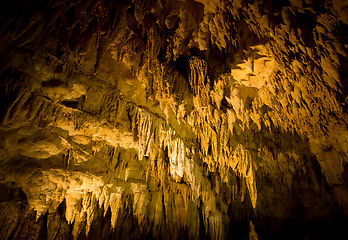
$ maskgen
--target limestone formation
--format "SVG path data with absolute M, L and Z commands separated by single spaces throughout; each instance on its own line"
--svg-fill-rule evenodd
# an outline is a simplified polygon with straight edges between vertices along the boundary
M 348 239 L 348 1 L 342 0 L 122 0 L 21 0 L 1 6 L 0 40 L 0 239 L 262 239 Z

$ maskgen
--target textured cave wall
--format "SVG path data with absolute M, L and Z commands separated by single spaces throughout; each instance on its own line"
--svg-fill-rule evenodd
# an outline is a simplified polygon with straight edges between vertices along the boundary
M 348 37 L 348 1 L 298 0 L 213 1 L 207 0 L 115 1 L 103 0 L 30 0 L 21 2 L 11 1 L 12 6 L 1 7 L 0 54 L 0 239 L 267 239 L 334 239 L 341 234 L 347 237 L 348 215 L 348 98 L 347 59 Z

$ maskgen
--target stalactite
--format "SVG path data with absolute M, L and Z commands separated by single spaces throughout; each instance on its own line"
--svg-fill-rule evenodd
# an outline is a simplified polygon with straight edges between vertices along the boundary
M 320 1 L 251 1 L 229 0 L 211 1 L 201 0 L 123 1 L 99 0 L 79 1 L 53 0 L 48 2 L 29 0 L 24 3 L 11 3 L 0 10 L 0 187 L 0 239 L 266 239 L 334 239 L 341 235 L 347 236 L 346 229 L 348 212 L 347 167 L 348 162 L 347 99 L 347 33 L 346 2 L 334 0 Z

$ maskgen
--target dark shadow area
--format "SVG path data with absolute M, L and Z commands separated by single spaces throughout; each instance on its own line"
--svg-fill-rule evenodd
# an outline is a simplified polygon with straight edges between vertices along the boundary
M 5 29 L 2 29 L 6 27 L 8 28 L 10 23 L 14 22 L 13 21 L 14 16 L 18 16 L 17 14 L 19 10 L 20 10 L 29 2 L 26 0 L 20 0 L 18 1 L 10 1 L 3 5 L 0 9 L 0 33 Z
M 172 58 L 169 62 L 170 63 L 168 64 L 180 73 L 188 80 L 189 76 L 188 77 L 189 67 L 189 58 L 191 57 L 187 57 L 183 55 L 180 55 L 174 62 Z
M 6 68 L 8 69 L 0 69 L 0 120 L 0 124 L 3 123 L 4 118 L 8 110 L 12 105 L 24 91 L 25 87 L 26 88 L 24 80 L 22 75 L 18 72 L 17 71 L 10 68 Z
M 245 193 L 242 199 L 241 192 L 239 192 L 239 196 L 235 197 L 233 201 L 229 204 L 227 213 L 229 218 L 229 226 L 227 226 L 226 233 L 227 239 L 249 239 L 250 227 L 250 221 L 252 218 L 252 205 L 251 200 L 248 189 L 245 186 Z M 234 172 L 230 171 L 235 180 L 237 183 L 238 189 L 241 191 L 242 185 L 246 186 L 246 180 L 241 178 L 237 176 Z M 232 199 L 232 193 L 230 193 L 231 189 L 226 186 L 224 187 L 225 183 L 221 186 L 226 190 L 222 192 L 226 193 L 222 197 L 228 201 L 228 199 Z M 244 199 L 244 201 L 241 200 Z
M 15 182 L 1 182 L 0 185 L 0 202 L 17 201 L 15 202 L 25 201 L 28 199 L 22 189 L 15 184 Z
M 69 100 L 63 100 L 65 101 L 61 101 L 60 103 L 65 106 L 69 108 L 78 109 L 79 109 L 81 105 L 79 101 Z
M 315 46 L 315 43 L 313 33 L 313 29 L 315 26 L 315 18 L 314 14 L 309 11 L 305 11 L 302 15 L 302 13 L 297 13 L 297 23 L 301 30 L 301 36 L 304 43 L 307 47 L 311 48 Z
M 329 187 L 323 174 L 319 163 L 315 156 L 311 152 L 308 138 L 300 135 L 295 132 L 289 132 L 278 129 L 274 126 L 268 129 L 264 126 L 260 127 L 264 131 L 259 131 L 256 126 L 241 131 L 240 137 L 233 140 L 243 145 L 246 149 L 250 149 L 249 153 L 254 162 L 257 167 L 255 174 L 257 186 L 257 205 L 253 212 L 248 212 L 250 218 L 253 222 L 260 240 L 265 239 L 336 239 L 340 236 L 348 237 L 347 233 L 344 226 L 348 226 L 348 219 L 337 204 L 333 195 L 331 195 Z M 258 157 L 257 152 L 252 150 L 255 147 L 249 146 L 250 142 L 256 144 L 255 149 L 267 149 L 272 155 L 270 161 L 264 164 L 262 159 Z M 300 158 L 297 163 L 288 153 L 293 151 L 296 152 Z M 277 162 L 279 154 L 283 154 L 287 162 Z M 290 171 L 285 164 L 294 166 L 294 170 Z M 284 177 L 285 174 L 291 174 L 291 181 Z M 247 208 L 248 205 L 242 205 L 242 208 Z M 247 215 L 243 221 L 246 222 Z
M 42 87 L 50 87 L 52 88 L 66 86 L 66 84 L 62 81 L 58 79 L 50 79 L 50 80 L 42 82 Z

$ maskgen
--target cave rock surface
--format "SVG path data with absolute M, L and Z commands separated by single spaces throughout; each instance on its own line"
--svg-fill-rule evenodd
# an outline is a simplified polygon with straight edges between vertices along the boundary
M 12 1 L 1 7 L 0 22 L 0 239 L 254 239 L 329 239 L 348 238 L 348 60 L 348 1 L 342 0 L 131 0 L 23 0 Z

